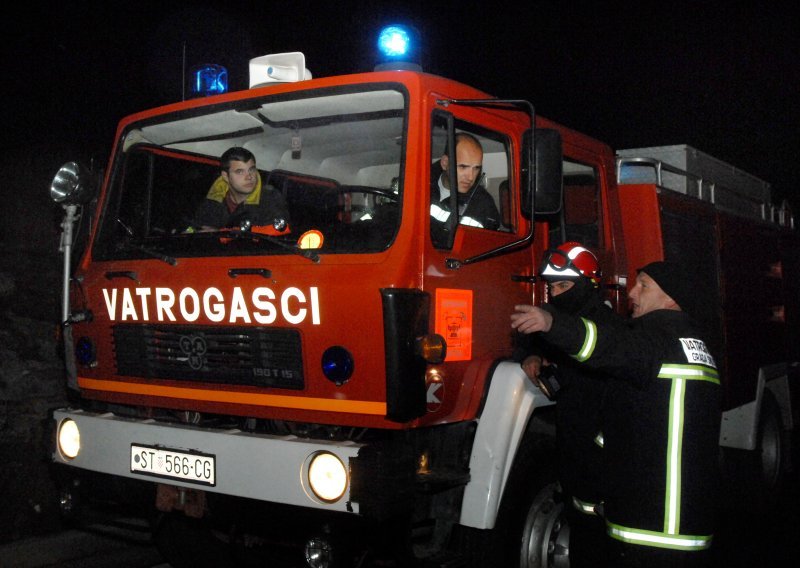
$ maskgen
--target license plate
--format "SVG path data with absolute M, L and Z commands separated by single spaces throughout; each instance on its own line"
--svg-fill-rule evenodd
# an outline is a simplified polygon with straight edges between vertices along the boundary
M 214 455 L 197 452 L 188 452 L 151 446 L 131 444 L 130 464 L 131 472 L 134 473 L 154 476 L 168 479 L 172 479 L 212 486 L 216 484 L 215 477 L 216 459 Z

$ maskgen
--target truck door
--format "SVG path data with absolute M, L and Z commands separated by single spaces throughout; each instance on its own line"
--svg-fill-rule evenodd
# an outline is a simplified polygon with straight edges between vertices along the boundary
M 431 143 L 431 238 L 436 248 L 443 249 L 450 248 L 448 220 L 452 212 L 451 191 L 453 184 L 458 186 L 457 204 L 459 225 L 503 233 L 512 233 L 515 225 L 512 214 L 509 187 L 510 156 L 508 140 L 502 134 L 461 121 L 456 121 L 454 138 L 456 145 L 455 170 L 458 180 L 456 184 L 451 183 L 448 130 L 446 116 L 438 114 L 434 116 Z M 478 233 L 475 238 L 480 240 L 489 236 Z
M 570 152 L 571 156 L 565 156 L 563 163 L 563 206 L 559 213 L 548 218 L 548 248 L 554 248 L 565 242 L 572 241 L 579 242 L 597 256 L 603 276 L 603 296 L 623 314 L 627 308 L 624 290 L 617 275 L 626 275 L 624 260 L 620 254 L 615 254 L 614 243 L 623 241 L 613 238 L 614 228 L 608 217 L 612 208 L 608 202 L 608 192 L 604 191 L 605 179 L 605 170 L 597 156 Z M 565 148 L 565 154 L 573 149 Z
M 430 208 L 430 221 L 425 253 L 424 282 L 432 301 L 431 326 L 447 340 L 446 364 L 452 364 L 452 376 L 469 376 L 471 380 L 483 377 L 492 363 L 512 354 L 510 319 L 514 304 L 533 302 L 531 247 L 526 246 L 484 258 L 475 257 L 518 240 L 527 233 L 527 223 L 520 215 L 518 162 L 521 134 L 527 126 L 526 116 L 518 111 L 503 111 L 451 106 L 452 113 L 436 110 L 432 116 L 428 162 L 426 201 Z M 461 183 L 450 183 L 453 174 Z M 455 153 L 449 146 L 453 142 Z

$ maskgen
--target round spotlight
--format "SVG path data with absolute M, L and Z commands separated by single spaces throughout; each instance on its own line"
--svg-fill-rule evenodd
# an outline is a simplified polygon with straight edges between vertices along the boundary
M 85 204 L 92 198 L 94 191 L 92 176 L 85 168 L 75 162 L 68 162 L 61 167 L 55 176 L 51 184 L 50 191 L 51 199 L 58 204 L 71 205 Z
M 325 502 L 333 502 L 341 498 L 347 488 L 348 480 L 347 471 L 342 461 L 336 455 L 326 452 L 320 452 L 311 459 L 307 473 L 309 485 L 316 497 Z
M 67 458 L 72 459 L 76 457 L 80 450 L 80 433 L 77 425 L 72 419 L 66 419 L 61 424 L 58 431 L 58 446 L 61 454 Z
M 342 385 L 352 376 L 354 369 L 354 361 L 352 356 L 346 348 L 339 346 L 331 346 L 323 353 L 321 362 L 324 375 L 338 386 Z

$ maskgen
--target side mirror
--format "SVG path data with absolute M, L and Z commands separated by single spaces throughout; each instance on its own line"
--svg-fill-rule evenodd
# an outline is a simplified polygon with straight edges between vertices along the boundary
M 51 184 L 50 191 L 51 199 L 56 203 L 66 205 L 75 205 L 84 204 L 92 199 L 95 189 L 94 178 L 88 170 L 75 162 L 68 162 L 61 167 L 55 176 Z
M 532 157 L 530 152 L 531 146 L 531 130 L 525 133 L 523 141 L 524 157 L 527 170 L 523 172 L 523 188 L 522 198 L 523 215 L 530 220 L 532 214 L 541 215 L 551 215 L 559 212 L 562 205 L 563 169 L 562 141 L 559 131 L 552 129 L 535 129 L 535 148 Z M 535 164 L 535 176 L 533 189 L 533 204 L 527 184 L 530 168 Z

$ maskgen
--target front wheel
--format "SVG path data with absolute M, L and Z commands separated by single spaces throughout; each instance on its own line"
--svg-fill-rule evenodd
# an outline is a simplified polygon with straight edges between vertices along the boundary
M 570 530 L 565 518 L 564 503 L 560 499 L 556 483 L 551 483 L 542 488 L 531 503 L 523 527 L 520 554 L 520 568 L 569 568 L 569 540 Z

